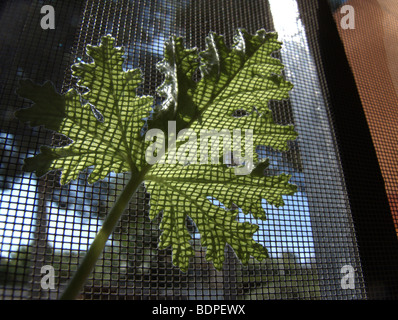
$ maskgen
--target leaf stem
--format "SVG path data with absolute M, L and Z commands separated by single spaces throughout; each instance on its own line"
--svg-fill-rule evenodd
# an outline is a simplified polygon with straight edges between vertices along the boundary
M 132 175 L 126 186 L 125 186 L 103 223 L 102 227 L 96 236 L 78 269 L 69 283 L 66 289 L 60 297 L 61 300 L 72 300 L 77 298 L 86 280 L 94 268 L 97 261 L 104 249 L 107 241 L 117 224 L 122 214 L 128 205 L 130 200 L 144 179 L 146 169 L 137 176 Z

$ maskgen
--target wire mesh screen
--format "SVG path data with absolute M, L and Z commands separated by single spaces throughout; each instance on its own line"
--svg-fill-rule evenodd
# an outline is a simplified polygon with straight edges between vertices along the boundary
M 37 82 L 52 81 L 60 93 L 76 86 L 76 79 L 71 76 L 70 64 L 89 60 L 85 50 L 88 44 L 97 45 L 103 35 L 110 34 L 116 39 L 116 44 L 125 48 L 125 69 L 141 68 L 144 81 L 138 93 L 156 95 L 155 90 L 162 82 L 162 75 L 155 67 L 164 55 L 164 41 L 172 35 L 183 36 L 187 47 L 205 49 L 205 37 L 212 31 L 223 35 L 230 46 L 236 28 L 243 28 L 252 34 L 258 30 L 277 31 L 283 44 L 282 51 L 274 54 L 285 64 L 285 77 L 294 84 L 289 100 L 271 103 L 275 121 L 280 124 L 293 124 L 300 135 L 286 153 L 263 147 L 258 150 L 260 158 L 270 157 L 269 173 L 289 173 L 299 190 L 294 196 L 285 197 L 285 206 L 276 208 L 263 201 L 267 221 L 255 221 L 261 225 L 255 239 L 268 248 L 271 257 L 261 262 L 253 260 L 246 266 L 242 265 L 230 247 L 225 248 L 226 259 L 222 271 L 217 271 L 205 258 L 205 249 L 200 246 L 193 224 L 187 226 L 193 235 L 194 256 L 186 273 L 173 266 L 170 249 L 159 250 L 157 246 L 160 234 L 159 221 L 147 218 L 151 199 L 143 185 L 137 192 L 121 218 L 91 276 L 82 289 L 79 298 L 89 300 L 174 300 L 363 299 L 367 297 L 351 208 L 338 148 L 329 112 L 329 102 L 322 89 L 326 85 L 318 72 L 296 1 L 234 0 L 211 1 L 207 0 L 120 1 L 102 0 L 72 1 L 3 1 L 0 6 L 1 52 L 0 99 L 1 107 L 0 232 L 1 268 L 0 299 L 57 299 L 76 269 L 117 196 L 129 178 L 128 174 L 111 174 L 99 182 L 88 184 L 86 179 L 91 170 L 81 173 L 79 178 L 64 186 L 59 185 L 59 171 L 40 178 L 22 171 L 22 160 L 37 153 L 42 144 L 63 145 L 69 141 L 39 128 L 26 127 L 12 116 L 18 108 L 29 105 L 15 94 L 19 79 L 30 78 Z M 56 14 L 55 29 L 43 29 L 40 24 L 43 15 L 40 8 L 51 3 Z M 54 271 L 54 287 L 42 286 L 46 266 Z M 354 273 L 354 286 L 345 287 L 342 281 L 346 271 Z M 252 222 L 253 218 L 241 215 L 239 220 Z

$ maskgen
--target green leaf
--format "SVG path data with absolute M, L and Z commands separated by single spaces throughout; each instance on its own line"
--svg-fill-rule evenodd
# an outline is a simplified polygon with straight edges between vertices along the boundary
M 18 111 L 16 116 L 34 126 L 42 125 L 68 137 L 72 143 L 62 147 L 41 147 L 41 153 L 25 160 L 25 169 L 40 175 L 52 170 L 62 170 L 61 183 L 66 183 L 76 178 L 81 171 L 92 166 L 93 170 L 89 177 L 91 183 L 103 178 L 111 172 L 131 172 L 134 183 L 128 184 L 131 188 L 144 181 L 150 196 L 150 219 L 161 215 L 159 249 L 173 247 L 173 264 L 186 271 L 194 251 L 191 245 L 192 237 L 186 226 L 188 218 L 192 220 L 199 231 L 201 244 L 207 249 L 206 257 L 218 270 L 223 267 L 225 246 L 231 246 L 239 259 L 246 265 L 251 257 L 261 260 L 268 256 L 267 250 L 253 239 L 259 226 L 238 220 L 239 209 L 257 219 L 266 219 L 265 212 L 261 205 L 262 199 L 277 207 L 284 205 L 283 197 L 294 194 L 297 188 L 289 183 L 290 175 L 265 176 L 264 171 L 268 165 L 268 161 L 258 162 L 254 148 L 264 145 L 283 151 L 288 149 L 288 142 L 298 136 L 292 125 L 284 126 L 275 123 L 268 105 L 270 100 L 286 99 L 293 85 L 281 76 L 283 66 L 279 60 L 272 57 L 272 53 L 281 47 L 276 34 L 259 31 L 254 35 L 238 29 L 232 48 L 227 47 L 222 36 L 211 33 L 206 40 L 206 50 L 185 49 L 182 38 L 172 37 L 165 43 L 165 58 L 158 63 L 158 70 L 164 74 L 164 80 L 156 92 L 164 98 L 162 104 L 153 108 L 153 97 L 138 97 L 135 92 L 142 80 L 139 70 L 123 70 L 123 49 L 114 47 L 114 39 L 108 36 L 103 37 L 100 46 L 89 46 L 87 52 L 94 62 L 76 64 L 72 68 L 82 92 L 72 89 L 60 96 L 49 83 L 38 85 L 30 81 L 22 81 L 19 94 L 35 103 L 32 107 Z M 198 147 L 198 142 L 208 133 L 219 133 L 224 131 L 231 134 L 229 149 L 212 153 L 213 144 Z M 148 149 L 155 144 L 152 139 L 142 137 L 143 120 L 149 117 L 148 128 L 160 130 L 164 134 L 157 137 L 156 143 L 161 146 L 156 152 L 161 160 L 154 164 L 147 161 Z M 111 215 L 119 214 L 122 207 L 117 201 Z M 132 192 L 121 192 L 123 204 Z M 243 166 L 251 169 L 245 174 L 236 174 Z M 239 139 L 234 130 L 242 132 L 241 145 L 235 144 Z M 180 130 L 190 130 L 187 135 L 180 138 Z M 170 163 L 174 159 L 180 160 L 188 152 L 192 157 Z M 168 131 L 171 122 L 175 124 L 175 133 Z M 198 69 L 201 77 L 199 81 L 193 80 Z M 225 163 L 211 162 L 222 158 Z M 252 142 L 246 139 L 252 132 Z
M 27 97 L 36 103 L 32 107 L 19 110 L 14 114 L 22 121 L 27 122 L 33 127 L 42 125 L 48 129 L 56 131 L 60 128 L 61 124 L 66 116 L 64 98 L 55 91 L 54 87 L 50 82 L 46 82 L 41 86 L 34 83 L 30 80 L 20 80 L 20 88 L 16 91 L 20 96 Z
M 161 65 L 173 66 L 173 74 L 178 76 L 170 77 L 169 71 L 165 72 L 166 82 L 175 90 L 164 90 L 168 107 L 176 111 L 177 115 L 164 120 L 178 119 L 184 117 L 185 113 L 178 114 L 180 106 L 189 109 L 191 117 L 183 128 L 191 128 L 199 138 L 201 130 L 230 131 L 237 129 L 253 131 L 253 144 L 270 146 L 278 150 L 288 150 L 288 140 L 294 140 L 297 136 L 293 126 L 281 126 L 274 122 L 268 104 L 271 99 L 281 100 L 286 98 L 293 85 L 280 75 L 283 67 L 280 61 L 270 56 L 275 50 L 281 49 L 275 33 L 258 32 L 253 36 L 242 30 L 238 30 L 232 50 L 226 47 L 223 37 L 213 33 L 206 39 L 207 49 L 199 54 L 201 58 L 200 68 L 202 77 L 197 83 L 191 81 L 192 71 L 196 64 L 193 54 L 188 60 L 189 53 L 181 46 L 182 39 L 175 38 L 166 44 L 167 54 Z M 145 178 L 148 191 L 151 195 L 151 219 L 162 210 L 162 226 L 163 231 L 159 247 L 173 246 L 173 262 L 184 270 L 188 268 L 189 257 L 193 254 L 189 242 L 190 238 L 185 227 L 186 216 L 191 217 L 200 233 L 202 246 L 207 247 L 206 260 L 212 261 L 218 270 L 223 266 L 225 245 L 230 244 L 243 264 L 247 262 L 250 255 L 260 260 L 267 256 L 267 250 L 253 240 L 253 235 L 257 230 L 257 226 L 237 222 L 237 211 L 223 209 L 209 202 L 209 197 L 215 198 L 227 207 L 237 206 L 247 214 L 251 213 L 256 218 L 265 219 L 264 210 L 261 206 L 261 198 L 278 207 L 283 205 L 283 195 L 293 195 L 297 187 L 288 183 L 289 175 L 266 177 L 262 174 L 268 163 L 260 162 L 250 176 L 236 176 L 234 169 L 224 165 L 206 164 L 168 164 L 171 154 L 166 154 L 163 159 L 165 164 L 155 164 L 148 173 Z M 234 117 L 235 112 L 242 109 L 248 111 L 244 117 Z M 182 155 L 177 146 L 177 157 Z M 174 61 L 185 61 L 175 65 Z M 168 97 L 172 91 L 172 99 Z
M 212 33 L 207 41 L 207 50 L 201 54 L 205 57 L 201 68 L 203 77 L 193 94 L 193 99 L 201 113 L 201 117 L 190 126 L 197 131 L 201 128 L 223 129 L 232 130 L 236 128 L 245 129 L 252 129 L 254 133 L 254 145 L 265 145 L 284 151 L 288 149 L 287 141 L 296 139 L 297 135 L 292 126 L 282 126 L 274 123 L 271 112 L 268 106 L 270 100 L 280 100 L 288 98 L 288 94 L 293 86 L 280 75 L 283 66 L 279 60 L 271 57 L 270 54 L 281 47 L 281 43 L 277 41 L 277 34 L 259 31 L 253 37 L 243 30 L 239 30 L 235 38 L 235 42 L 231 50 L 225 46 L 223 37 Z M 236 110 L 244 110 L 251 115 L 242 117 L 237 119 L 232 116 Z
M 65 184 L 72 180 L 77 179 L 79 173 L 88 167 L 94 166 L 89 178 L 90 183 L 104 178 L 112 171 L 116 173 L 140 170 L 143 164 L 142 150 L 143 144 L 140 138 L 143 125 L 143 118 L 148 117 L 153 101 L 153 97 L 137 97 L 135 91 L 142 80 L 139 70 L 123 71 L 123 49 L 114 47 L 114 40 L 108 36 L 102 39 L 101 45 L 97 47 L 89 46 L 86 52 L 94 59 L 94 63 L 78 63 L 72 67 L 73 75 L 80 79 L 78 84 L 89 89 L 86 93 L 80 94 L 74 89 L 69 90 L 65 95 L 58 95 L 48 82 L 42 86 L 33 84 L 29 81 L 22 82 L 19 94 L 35 103 L 34 107 L 18 111 L 17 116 L 22 120 L 30 119 L 31 125 L 43 125 L 68 137 L 73 143 L 60 148 L 41 147 L 41 152 L 38 156 L 26 159 L 25 170 L 34 171 L 40 176 L 51 170 L 62 169 L 61 184 Z
M 146 177 L 146 186 L 151 195 L 151 208 L 150 215 L 151 219 L 155 218 L 160 209 L 163 209 L 162 223 L 161 227 L 164 231 L 160 241 L 160 247 L 173 246 L 175 255 L 173 261 L 185 270 L 188 266 L 188 257 L 192 255 L 192 250 L 188 245 L 190 238 L 185 227 L 185 222 L 187 215 L 194 221 L 202 238 L 202 245 L 208 248 L 206 259 L 213 262 L 217 269 L 221 268 L 224 260 L 224 249 L 227 243 L 231 246 L 245 265 L 251 255 L 261 260 L 266 257 L 266 250 L 253 241 L 253 233 L 257 232 L 257 227 L 246 223 L 239 223 L 236 219 L 238 213 L 237 210 L 225 210 L 210 202 L 208 197 L 212 197 L 231 209 L 235 205 L 242 209 L 244 213 L 251 213 L 255 218 L 265 219 L 264 210 L 261 205 L 261 201 L 264 197 L 269 203 L 278 207 L 284 204 L 282 196 L 295 194 L 297 187 L 288 183 L 290 176 L 286 175 L 263 177 L 236 175 L 233 168 L 228 168 L 223 165 L 201 164 L 184 166 L 164 164 L 165 165 L 155 165 Z

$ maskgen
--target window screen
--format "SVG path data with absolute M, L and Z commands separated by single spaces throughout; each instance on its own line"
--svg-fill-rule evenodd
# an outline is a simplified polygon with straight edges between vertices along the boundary
M 79 299 L 88 300 L 210 300 L 367 299 L 371 290 L 381 297 L 394 296 L 394 287 L 386 294 L 378 287 L 374 289 L 368 287 L 366 271 L 380 262 L 363 258 L 360 240 L 366 245 L 366 234 L 359 238 L 357 216 L 350 189 L 351 181 L 342 155 L 344 151 L 333 111 L 333 88 L 328 81 L 317 39 L 320 31 L 318 15 L 310 15 L 320 9 L 315 2 L 264 0 L 164 0 L 160 1 L 144 0 L 31 1 L 11 0 L 0 3 L 1 32 L 0 89 L 0 133 L 1 155 L 0 182 L 0 299 L 57 299 L 74 273 L 117 195 L 129 179 L 128 174 L 111 174 L 101 181 L 90 185 L 86 180 L 89 170 L 82 173 L 78 179 L 64 186 L 59 185 L 59 171 L 39 178 L 22 170 L 23 159 L 38 153 L 42 144 L 58 146 L 67 143 L 66 139 L 40 128 L 30 128 L 14 118 L 15 110 L 30 105 L 16 94 L 19 79 L 29 78 L 40 84 L 49 79 L 61 93 L 77 85 L 71 75 L 70 64 L 88 60 L 85 49 L 88 44 L 97 45 L 103 35 L 110 34 L 116 39 L 116 44 L 125 48 L 125 68 L 141 68 L 144 81 L 138 93 L 155 95 L 155 89 L 164 81 L 155 64 L 162 59 L 164 41 L 172 35 L 183 36 L 187 47 L 205 48 L 205 37 L 212 31 L 223 35 L 229 45 L 236 29 L 243 28 L 252 33 L 260 29 L 277 32 L 284 48 L 275 54 L 285 65 L 284 76 L 295 85 L 288 100 L 270 104 L 276 123 L 294 125 L 300 137 L 290 144 L 289 152 L 279 152 L 261 146 L 258 151 L 261 158 L 270 157 L 269 173 L 290 173 L 299 191 L 293 196 L 285 197 L 285 207 L 276 208 L 262 201 L 268 220 L 257 222 L 261 225 L 254 237 L 269 250 L 270 258 L 260 262 L 252 261 L 246 266 L 242 265 L 228 246 L 225 250 L 226 258 L 222 271 L 217 271 L 205 259 L 205 251 L 194 238 L 195 255 L 187 272 L 183 273 L 171 263 L 171 250 L 158 250 L 159 221 L 147 218 L 151 195 L 146 193 L 144 185 L 138 190 L 118 224 L 92 274 L 83 287 Z M 43 29 L 41 23 L 45 14 L 40 9 L 49 4 L 55 9 L 55 28 Z M 49 280 L 43 284 L 43 277 L 54 271 L 54 284 Z M 238 218 L 243 221 L 251 219 L 242 215 Z M 328 14 L 332 18 L 331 8 L 327 6 Z

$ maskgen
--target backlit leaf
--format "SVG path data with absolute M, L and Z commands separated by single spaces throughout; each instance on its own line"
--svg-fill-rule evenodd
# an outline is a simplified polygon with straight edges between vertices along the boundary
M 218 270 L 223 267 L 225 247 L 229 244 L 244 265 L 252 257 L 261 260 L 268 256 L 267 250 L 252 238 L 259 226 L 238 220 L 239 208 L 245 214 L 252 214 L 255 219 L 265 219 L 266 215 L 261 205 L 262 199 L 277 207 L 284 205 L 283 196 L 293 195 L 297 187 L 289 183 L 290 176 L 283 174 L 276 176 L 263 176 L 269 162 L 258 162 L 255 146 L 264 145 L 282 151 L 288 150 L 288 142 L 298 137 L 292 125 L 283 126 L 275 123 L 268 105 L 271 99 L 280 100 L 287 98 L 293 85 L 282 77 L 283 64 L 270 55 L 282 46 L 275 33 L 267 33 L 262 30 L 253 35 L 238 29 L 231 49 L 227 47 L 222 36 L 212 33 L 206 38 L 206 51 L 184 48 L 182 37 L 172 37 L 165 44 L 165 58 L 158 63 L 158 69 L 164 76 L 164 81 L 156 90 L 164 100 L 159 106 L 153 106 L 153 97 L 136 95 L 136 91 L 142 80 L 139 70 L 123 70 L 123 49 L 114 47 L 114 39 L 109 36 L 103 37 L 100 46 L 89 46 L 86 51 L 92 59 L 92 63 L 79 63 L 71 67 L 82 91 L 71 89 L 62 95 L 58 94 L 49 82 L 39 86 L 28 79 L 22 82 L 19 94 L 35 103 L 32 107 L 17 111 L 18 117 L 34 126 L 41 125 L 68 137 L 71 143 L 61 147 L 41 147 L 41 153 L 25 160 L 25 169 L 40 176 L 52 170 L 62 170 L 61 183 L 65 184 L 78 177 L 79 173 L 89 167 L 93 168 L 89 178 L 90 183 L 104 178 L 111 172 L 131 172 L 132 179 L 142 179 L 150 196 L 150 219 L 161 215 L 159 249 L 173 247 L 173 263 L 185 271 L 189 266 L 189 259 L 195 254 L 191 243 L 192 237 L 185 224 L 190 218 L 199 232 L 202 246 L 206 248 L 206 257 Z M 144 120 L 149 117 L 147 136 L 142 135 Z M 228 147 L 214 150 L 216 140 Z M 195 82 L 194 77 L 199 68 L 201 78 Z

